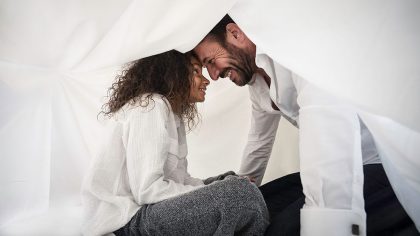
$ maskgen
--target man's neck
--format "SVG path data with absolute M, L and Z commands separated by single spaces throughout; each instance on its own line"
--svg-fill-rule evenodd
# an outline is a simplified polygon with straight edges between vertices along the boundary
M 257 72 L 258 74 L 262 75 L 262 77 L 268 86 L 269 89 L 271 84 L 271 79 L 268 75 L 264 70 L 265 69 L 259 68 L 258 67 Z M 279 111 L 279 109 L 275 103 L 271 100 L 271 105 L 273 109 Z
M 271 84 L 271 79 L 265 71 L 264 69 L 260 68 L 258 68 L 256 72 L 257 73 L 261 75 L 268 86 L 269 88 Z

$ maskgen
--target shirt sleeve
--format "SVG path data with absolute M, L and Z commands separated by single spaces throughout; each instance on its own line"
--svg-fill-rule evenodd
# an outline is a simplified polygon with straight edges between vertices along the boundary
M 366 215 L 364 210 L 363 187 L 363 169 L 361 148 L 360 125 L 357 113 L 354 109 L 318 88 L 299 78 L 297 79 L 298 101 L 300 107 L 299 116 L 300 126 L 299 135 L 300 171 L 305 199 L 305 204 L 301 211 L 301 235 L 365 235 L 366 229 Z
M 169 110 L 165 102 L 155 99 L 154 106 L 149 106 L 146 108 L 139 107 L 130 114 L 126 130 L 128 135 L 126 147 L 127 168 L 130 187 L 136 202 L 140 205 L 155 203 L 193 190 L 197 188 L 196 186 L 181 184 L 169 179 L 165 179 L 164 174 L 164 164 L 168 157 L 169 143 L 169 137 L 167 129 L 169 117 Z
M 187 168 L 188 170 L 188 162 L 189 161 L 185 160 L 185 166 L 186 170 L 185 173 L 185 177 L 184 184 L 189 185 L 198 186 L 202 186 L 204 185 L 203 180 L 202 180 L 198 178 L 190 177 L 192 176 L 188 173 Z
M 265 112 L 254 103 L 252 106 L 251 127 L 248 136 L 248 141 L 245 147 L 239 171 L 239 176 L 248 176 L 254 178 L 257 186 L 261 184 L 271 153 L 281 115 L 277 114 L 270 114 Z

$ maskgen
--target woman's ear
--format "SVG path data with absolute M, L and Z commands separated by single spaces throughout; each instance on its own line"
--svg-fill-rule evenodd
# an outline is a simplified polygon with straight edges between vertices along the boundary
M 246 39 L 246 37 L 242 30 L 234 23 L 230 23 L 226 25 L 226 41 L 238 47 L 241 47 L 244 43 Z

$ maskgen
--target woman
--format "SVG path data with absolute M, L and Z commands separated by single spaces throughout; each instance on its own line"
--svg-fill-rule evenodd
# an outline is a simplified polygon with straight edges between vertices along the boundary
M 206 88 L 209 82 L 201 73 L 202 66 L 192 54 L 185 55 L 173 50 L 168 52 L 138 60 L 125 71 L 110 88 L 111 96 L 105 112 L 116 121 L 115 127 L 110 134 L 101 152 L 94 161 L 86 177 L 82 192 L 86 213 L 86 221 L 83 231 L 84 235 L 103 235 L 113 232 L 118 235 L 262 235 L 268 223 L 268 213 L 263 199 L 258 189 L 246 179 L 233 176 L 226 177 L 229 173 L 203 180 L 191 177 L 188 173 L 186 156 L 187 152 L 184 121 L 189 129 L 193 128 L 197 117 L 196 102 L 204 102 Z

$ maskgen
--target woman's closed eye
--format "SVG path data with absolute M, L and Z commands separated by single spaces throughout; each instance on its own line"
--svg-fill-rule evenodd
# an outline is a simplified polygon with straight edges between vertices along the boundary
M 194 70 L 193 71 L 194 75 L 198 75 L 202 74 L 202 71 L 201 66 L 194 65 Z

